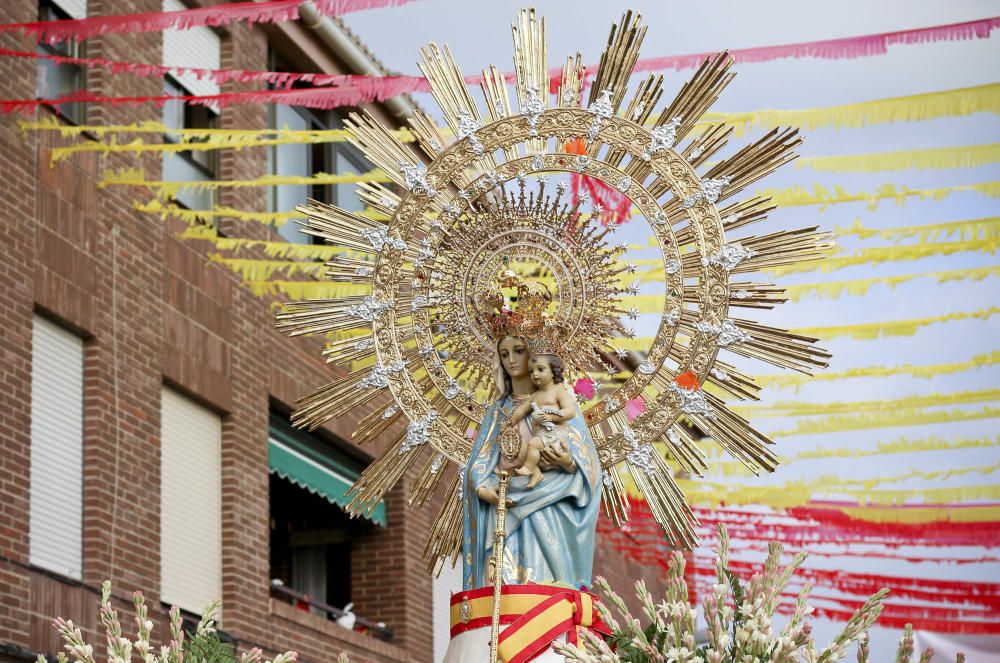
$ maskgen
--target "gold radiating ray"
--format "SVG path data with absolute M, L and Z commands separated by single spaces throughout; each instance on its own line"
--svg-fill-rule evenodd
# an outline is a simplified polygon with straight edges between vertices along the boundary
M 361 305 L 365 301 L 365 296 L 348 296 L 337 300 L 322 299 L 314 300 L 307 300 L 285 304 L 276 317 L 276 328 L 292 336 L 328 333 L 356 328 L 363 326 L 357 317 L 351 313 L 352 307 Z
M 342 368 L 349 368 L 353 363 L 367 360 L 373 358 L 375 353 L 371 335 L 338 340 L 329 343 L 323 351 L 323 355 L 327 357 L 327 363 Z
M 549 109 L 549 81 L 547 67 L 547 43 L 545 39 L 545 19 L 536 17 L 535 9 L 520 10 L 517 24 L 511 26 L 514 46 L 513 61 L 517 82 L 516 87 L 520 112 L 525 114 L 536 103 L 541 110 Z M 546 142 L 542 137 L 526 140 L 525 148 L 529 154 L 544 151 Z
M 403 417 L 401 410 L 391 405 L 386 408 L 376 408 L 361 420 L 352 435 L 352 439 L 363 445 L 372 442 L 400 421 Z
M 431 527 L 430 535 L 423 551 L 423 557 L 428 560 L 428 571 L 437 576 L 446 560 L 450 556 L 453 565 L 460 553 L 462 546 L 462 528 L 463 524 L 462 509 L 463 490 L 460 484 L 462 477 L 461 473 L 456 472 L 441 508 Z
M 710 373 L 706 380 L 731 396 L 740 400 L 759 400 L 760 386 L 756 384 L 753 378 L 739 371 L 736 367 L 717 358 L 714 366 L 716 370 Z
M 628 82 L 638 58 L 641 45 L 646 33 L 647 27 L 641 23 L 641 15 L 630 10 L 623 15 L 620 23 L 612 24 L 607 45 L 602 53 L 598 66 L 598 70 L 592 86 L 588 104 L 594 103 L 606 90 L 610 90 L 612 107 L 617 112 L 628 86 Z
M 562 70 L 560 83 L 557 94 L 557 106 L 565 108 L 576 108 L 580 105 L 585 73 L 585 67 L 582 63 L 582 57 L 579 52 L 572 56 L 568 56 Z
M 788 301 L 783 295 L 786 289 L 765 283 L 733 282 L 730 285 L 730 306 L 759 309 L 772 309 L 777 305 Z
M 350 250 L 372 253 L 372 244 L 364 240 L 361 234 L 361 229 L 372 230 L 387 228 L 383 223 L 328 204 L 310 200 L 308 204 L 296 206 L 296 211 L 307 217 L 307 221 L 302 225 L 301 233 L 320 238 L 327 242 Z
M 672 545 L 680 545 L 686 548 L 692 548 L 698 543 L 694 530 L 700 523 L 694 514 L 673 477 L 673 471 L 659 453 L 652 453 L 649 458 L 653 466 L 651 471 L 629 460 L 626 461 L 633 479 L 639 489 L 644 495 L 654 517 L 664 528 L 667 538 Z
M 492 65 L 487 69 L 483 70 L 483 78 L 481 85 L 489 114 L 492 121 L 497 121 L 512 114 L 512 109 L 508 92 L 508 87 L 504 75 L 497 66 Z M 509 146 L 504 148 L 505 158 L 509 161 L 516 159 L 520 156 L 516 146 Z
M 723 189 L 719 198 L 720 202 L 738 193 L 751 184 L 765 177 L 798 156 L 793 150 L 803 142 L 796 129 L 782 129 L 776 128 L 757 141 L 741 149 L 735 154 L 712 167 L 703 177 L 711 179 L 727 177 L 731 180 Z
M 759 474 L 760 470 L 773 471 L 780 460 L 770 447 L 774 444 L 769 438 L 750 426 L 748 421 L 728 408 L 723 401 L 709 392 L 705 392 L 705 397 L 713 413 L 712 417 L 693 414 L 688 415 L 692 422 L 747 468 L 755 474 Z
M 835 246 L 834 237 L 831 233 L 819 231 L 817 226 L 812 227 L 780 231 L 766 235 L 742 237 L 738 241 L 743 247 L 754 252 L 753 256 L 736 266 L 732 273 L 743 273 L 757 271 L 772 267 L 822 259 Z
M 366 110 L 359 113 L 351 113 L 344 123 L 350 134 L 348 141 L 360 150 L 371 163 L 381 169 L 394 183 L 403 188 L 407 188 L 407 182 L 400 168 L 401 164 L 410 165 L 421 163 L 418 155 L 409 147 L 400 142 L 393 133 L 383 126 Z
M 663 436 L 662 441 L 683 471 L 703 476 L 704 471 L 708 469 L 707 458 L 702 449 L 697 445 L 697 441 L 686 427 L 676 424 Z
M 727 51 L 707 58 L 687 82 L 683 86 L 669 106 L 662 111 L 656 122 L 656 126 L 663 126 L 678 116 L 681 120 L 676 135 L 677 142 L 681 140 L 694 128 L 695 124 L 717 99 L 723 89 L 731 82 L 736 74 L 728 72 L 733 62 Z
M 655 107 L 663 93 L 663 83 L 664 77 L 660 75 L 649 74 L 640 84 L 624 112 L 626 118 L 641 118 L 639 122 L 643 123 Z M 652 171 L 647 162 L 640 159 L 632 159 L 624 170 L 629 176 L 638 181 L 644 180 Z M 619 167 L 627 152 L 623 150 L 610 149 L 604 160 L 614 167 Z
M 776 366 L 809 374 L 813 368 L 826 368 L 832 355 L 815 344 L 818 339 L 793 333 L 786 330 L 747 320 L 733 319 L 731 320 L 742 330 L 750 334 L 750 341 L 733 345 L 727 349 L 733 353 L 761 360 Z
M 697 168 L 719 151 L 724 148 L 733 133 L 733 127 L 722 124 L 713 124 L 705 131 L 690 141 L 688 145 L 681 153 L 684 158 L 692 167 Z
M 456 63 L 447 44 L 442 48 L 432 42 L 421 50 L 421 57 L 416 63 L 430 85 L 432 94 L 440 107 L 444 118 L 454 135 L 458 136 L 462 135 L 463 120 L 467 121 L 471 120 L 476 126 L 482 126 L 483 120 L 477 104 L 473 99 L 465 82 L 463 74 Z M 478 170 L 482 171 L 496 169 L 496 164 L 491 154 L 485 154 L 476 162 Z
M 423 506 L 434 494 L 446 474 L 454 473 L 450 466 L 451 464 L 441 456 L 437 454 L 428 454 L 427 460 L 420 472 L 410 494 L 409 504 L 418 507 Z
M 414 449 L 404 452 L 403 447 L 406 440 L 406 431 L 402 431 L 378 458 L 363 471 L 361 476 L 349 490 L 347 495 L 352 498 L 346 509 L 353 514 L 365 513 L 369 515 L 392 487 L 405 475 L 424 452 L 421 448 Z
M 601 496 L 602 505 L 606 515 L 619 527 L 628 520 L 628 514 L 630 507 L 624 485 L 617 467 L 613 465 L 603 468 L 604 476 L 604 484 Z

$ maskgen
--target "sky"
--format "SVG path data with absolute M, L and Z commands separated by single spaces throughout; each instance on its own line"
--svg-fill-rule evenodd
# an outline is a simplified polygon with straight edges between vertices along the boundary
M 1000 3 L 983 1 L 940 2 L 885 0 L 878 2 L 716 2 L 635 2 L 628 6 L 641 12 L 649 28 L 640 58 L 855 36 L 985 18 L 998 14 Z M 989 39 L 895 46 L 884 55 L 847 60 L 789 59 L 735 66 L 738 75 L 712 110 L 722 111 L 813 108 L 994 83 L 1000 78 L 1000 33 Z M 504 70 L 511 69 L 511 24 L 520 5 L 512 2 L 460 2 L 453 0 L 420 0 L 397 8 L 353 13 L 343 19 L 391 71 L 419 75 L 415 62 L 418 49 L 431 40 L 448 44 L 467 75 L 494 63 Z M 997 304 L 1000 289 L 995 279 L 941 283 L 922 277 L 892 288 L 877 284 L 866 295 L 824 300 L 811 295 L 755 317 L 778 327 L 827 326 L 916 318 L 983 309 Z M 836 338 L 822 344 L 833 353 L 830 371 L 874 365 L 933 364 L 963 361 L 999 349 L 1000 317 L 933 324 L 912 335 L 863 340 Z M 799 154 L 806 157 L 967 146 L 1000 142 L 1000 115 L 982 114 L 920 122 L 901 122 L 852 129 L 808 128 Z M 941 200 L 881 201 L 875 210 L 862 203 L 787 208 L 776 212 L 756 232 L 815 225 L 831 231 L 855 223 L 878 229 L 1000 216 L 1000 201 L 972 192 L 953 194 Z M 765 389 L 762 404 L 791 400 L 815 403 L 893 399 L 999 387 L 1000 365 L 923 379 L 901 375 L 808 383 L 798 391 Z M 831 474 L 852 478 L 891 477 L 911 471 L 987 467 L 1000 462 L 1000 450 L 996 446 L 962 451 L 869 456 L 859 459 L 798 461 L 754 482 L 771 486 Z M 932 188 L 1000 180 L 1000 165 L 971 168 L 835 174 L 788 166 L 761 183 L 767 187 L 841 186 L 848 191 L 872 191 L 886 183 L 913 188 Z M 547 19 L 550 66 L 579 50 L 585 62 L 597 63 L 611 24 L 627 6 L 609 2 L 549 0 L 535 6 Z M 902 437 L 996 437 L 999 431 L 995 418 L 954 423 L 782 437 L 775 448 L 783 457 L 816 447 L 867 448 Z M 826 273 L 817 271 L 779 277 L 778 285 L 911 274 L 998 265 L 996 254 L 966 252 L 911 261 L 861 265 Z M 993 581 L 1000 576 L 1000 564 L 947 565 L 894 562 L 877 570 L 888 575 Z M 973 472 L 932 481 L 912 480 L 890 484 L 892 489 L 995 484 L 996 476 Z M 893 629 L 873 631 L 873 660 L 889 660 L 899 633 Z M 809 566 L 863 570 L 868 563 L 863 558 L 811 558 Z M 771 416 L 753 421 L 765 433 L 793 427 L 795 420 Z M 837 241 L 843 251 L 890 244 L 884 240 L 844 237 Z M 667 100 L 692 73 L 667 71 Z M 638 222 L 620 231 L 628 239 L 643 239 L 649 231 Z M 819 643 L 831 639 L 836 628 L 820 621 L 815 630 Z M 771 367 L 741 362 L 750 372 L 775 374 Z M 435 105 L 430 95 L 415 95 L 420 105 L 434 113 Z M 977 550 L 934 550 L 927 554 L 975 555 Z M 981 409 L 984 404 L 971 404 L 957 409 Z M 817 497 L 839 499 L 834 491 Z M 728 152 L 746 143 L 736 139 Z

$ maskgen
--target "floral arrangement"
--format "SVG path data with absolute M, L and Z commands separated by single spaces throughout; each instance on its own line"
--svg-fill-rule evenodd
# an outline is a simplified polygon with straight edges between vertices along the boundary
M 569 661 L 586 663 L 833 663 L 845 657 L 850 644 L 858 642 L 857 661 L 861 663 L 869 662 L 868 631 L 881 613 L 883 600 L 890 590 L 884 588 L 870 597 L 855 613 L 832 643 L 818 650 L 811 634 L 811 624 L 807 618 L 814 610 L 807 602 L 812 583 L 806 583 L 800 591 L 791 617 L 780 631 L 775 632 L 772 621 L 782 592 L 795 572 L 808 556 L 805 552 L 798 553 L 784 569 L 779 569 L 782 545 L 771 541 L 763 572 L 755 573 L 745 586 L 728 567 L 728 535 L 720 524 L 715 568 L 717 581 L 702 602 L 709 642 L 699 646 L 695 640 L 696 610 L 691 606 L 684 576 L 685 560 L 681 552 L 674 552 L 669 562 L 665 600 L 657 605 L 642 581 L 636 582 L 636 591 L 647 625 L 632 615 L 619 595 L 600 577 L 596 583 L 617 615 L 606 604 L 597 604 L 600 615 L 613 631 L 607 642 L 588 632 L 584 633 L 584 650 L 563 643 L 554 646 Z M 897 650 L 896 663 L 909 663 L 914 652 L 913 630 L 908 624 Z M 928 663 L 934 654 L 928 649 L 919 657 L 919 663 Z M 956 663 L 964 663 L 964 656 L 960 654 Z
M 194 632 L 189 635 L 183 630 L 179 607 L 174 606 L 169 610 L 170 628 L 170 643 L 163 645 L 155 652 L 149 639 L 155 624 L 148 617 L 148 612 L 142 592 L 136 591 L 133 595 L 137 632 L 134 641 L 125 636 L 117 612 L 111 604 L 111 582 L 106 580 L 103 584 L 100 605 L 100 617 L 106 633 L 108 663 L 130 663 L 135 656 L 144 663 L 186 663 L 223 663 L 296 663 L 298 656 L 296 652 L 288 651 L 266 662 L 262 650 L 254 648 L 237 656 L 231 646 L 219 640 L 215 627 L 215 617 L 222 602 L 217 600 L 207 606 Z M 68 653 L 60 651 L 56 656 L 58 663 L 96 663 L 93 646 L 84 640 L 81 628 L 69 620 L 57 617 L 53 623 L 65 642 L 64 647 Z M 36 663 L 46 663 L 46 657 L 39 655 Z M 341 655 L 338 663 L 348 663 L 346 656 Z
M 665 600 L 657 605 L 641 580 L 635 586 L 647 626 L 631 614 L 621 597 L 600 577 L 596 583 L 610 605 L 598 604 L 598 612 L 613 632 L 607 642 L 585 631 L 583 649 L 561 643 L 554 646 L 569 662 L 596 663 L 834 663 L 846 656 L 848 647 L 857 642 L 857 663 L 869 662 L 868 631 L 882 612 L 882 602 L 889 590 L 884 588 L 863 603 L 832 643 L 818 650 L 811 636 L 811 624 L 807 618 L 813 611 L 807 601 L 812 583 L 806 583 L 800 591 L 792 615 L 778 633 L 771 625 L 782 592 L 808 554 L 799 552 L 786 567 L 779 569 L 782 545 L 772 541 L 763 572 L 755 573 L 745 585 L 728 569 L 728 537 L 724 526 L 720 526 L 715 566 L 717 582 L 702 601 L 709 642 L 699 646 L 695 639 L 696 611 L 691 606 L 684 576 L 685 560 L 681 552 L 673 552 L 669 565 Z M 100 614 L 106 633 L 108 663 L 130 663 L 135 655 L 144 663 L 296 663 L 298 655 L 291 650 L 267 661 L 259 647 L 237 656 L 231 646 L 220 641 L 214 627 L 220 601 L 210 603 L 193 633 L 184 633 L 179 608 L 170 608 L 170 641 L 154 652 L 150 639 L 153 628 L 141 591 L 133 593 L 137 639 L 125 638 L 116 610 L 111 605 L 111 583 L 103 582 Z M 56 618 L 53 623 L 63 638 L 67 652 L 57 654 L 58 663 L 96 663 L 93 646 L 85 642 L 80 628 L 67 620 Z M 899 645 L 895 663 L 910 663 L 914 652 L 913 630 L 908 624 Z M 929 663 L 934 651 L 924 651 L 918 663 Z M 348 663 L 347 655 L 341 654 L 337 663 Z M 964 663 L 964 656 L 959 654 L 956 663 Z M 37 663 L 47 663 L 40 655 Z

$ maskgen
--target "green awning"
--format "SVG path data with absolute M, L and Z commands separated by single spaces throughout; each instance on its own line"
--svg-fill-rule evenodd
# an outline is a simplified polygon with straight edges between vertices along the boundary
M 319 453 L 292 437 L 287 430 L 283 430 L 272 425 L 269 440 L 269 471 L 284 479 L 345 509 L 351 500 L 347 496 L 348 490 L 360 475 L 358 471 L 329 454 Z M 378 525 L 386 526 L 385 504 L 380 502 L 367 518 Z

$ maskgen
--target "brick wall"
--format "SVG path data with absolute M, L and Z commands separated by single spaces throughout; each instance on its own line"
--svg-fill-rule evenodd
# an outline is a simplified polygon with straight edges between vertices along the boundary
M 97 188 L 105 169 L 141 166 L 149 179 L 159 179 L 160 155 L 79 155 L 49 167 L 50 149 L 66 141 L 53 132 L 20 134 L 13 117 L 0 118 L 0 165 L 5 175 L 5 203 L 0 212 L 0 354 L 5 407 L 0 408 L 0 607 L 0 643 L 50 655 L 60 647 L 49 621 L 57 614 L 76 619 L 97 643 L 96 587 L 109 576 L 124 600 L 138 587 L 145 592 L 160 634 L 166 632 L 165 614 L 159 602 L 159 407 L 161 386 L 166 383 L 207 405 L 223 417 L 222 451 L 224 628 L 245 646 L 258 645 L 271 653 L 295 647 L 306 661 L 330 660 L 336 651 L 347 650 L 355 662 L 431 661 L 430 583 L 420 556 L 434 510 L 406 507 L 406 480 L 387 497 L 388 528 L 367 533 L 356 541 L 352 578 L 357 613 L 387 622 L 396 634 L 391 644 L 344 630 L 326 621 L 269 598 L 267 432 L 270 401 L 290 405 L 308 389 L 331 379 L 315 341 L 285 338 L 274 332 L 271 303 L 254 297 L 224 267 L 206 262 L 205 247 L 175 239 L 181 227 L 134 211 L 133 201 L 148 200 L 152 193 L 123 187 Z M 85 338 L 83 583 L 70 582 L 28 567 L 28 487 L 32 317 L 38 311 Z M 88 41 L 88 56 L 139 62 L 161 62 L 160 34 L 105 35 Z M 267 69 L 267 32 L 238 24 L 223 32 L 223 67 Z M 90 71 L 87 87 L 99 95 L 154 95 L 162 92 L 161 81 Z M 29 99 L 34 93 L 34 63 L 0 57 L 0 96 Z M 223 152 L 220 165 L 222 177 L 240 179 L 265 175 L 265 152 L 260 148 Z M 108 124 L 163 119 L 160 109 L 150 107 L 90 107 L 87 123 Z M 621 586 L 652 571 L 628 565 L 611 549 L 600 546 L 594 568 Z M 158 11 L 161 0 L 89 0 L 90 15 Z M 248 105 L 224 109 L 221 122 L 225 128 L 266 127 L 266 108 Z M 264 189 L 222 191 L 219 203 L 246 209 L 266 209 Z M 0 23 L 36 20 L 37 4 L 31 0 L 0 2 Z M 331 424 L 330 431 L 347 440 L 357 418 L 347 417 Z M 32 50 L 30 41 L 4 33 L 0 45 Z M 240 228 L 239 235 L 268 236 L 266 227 Z M 293 38 L 301 37 L 301 27 L 268 28 Z

